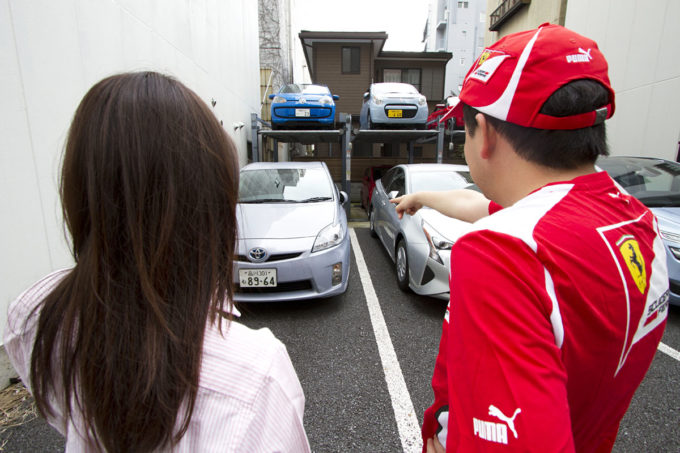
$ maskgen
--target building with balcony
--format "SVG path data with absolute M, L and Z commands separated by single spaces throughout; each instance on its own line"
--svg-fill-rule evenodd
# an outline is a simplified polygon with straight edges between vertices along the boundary
M 435 52 L 441 51 L 450 52 L 452 56 L 451 60 L 447 63 L 444 88 L 445 96 L 458 95 L 464 78 L 473 61 L 483 50 L 486 25 L 486 6 L 487 0 L 430 0 L 428 19 L 424 31 L 423 39 L 426 51 Z

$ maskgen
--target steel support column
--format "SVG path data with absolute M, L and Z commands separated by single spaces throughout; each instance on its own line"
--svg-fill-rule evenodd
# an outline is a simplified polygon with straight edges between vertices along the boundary
M 345 204 L 345 209 L 348 220 L 351 218 L 351 154 L 352 150 L 351 131 L 352 126 L 350 114 L 344 114 L 344 132 L 341 137 L 342 143 L 341 142 L 342 156 L 342 187 L 348 198 Z M 342 113 L 339 118 L 341 123 L 343 123 Z
M 445 131 L 445 124 L 440 122 L 438 125 L 437 144 L 437 163 L 443 163 L 443 151 Z
M 251 146 L 252 152 L 252 162 L 259 162 L 259 148 L 258 144 L 259 138 L 259 125 L 257 115 L 256 113 L 251 113 L 251 126 L 252 142 Z

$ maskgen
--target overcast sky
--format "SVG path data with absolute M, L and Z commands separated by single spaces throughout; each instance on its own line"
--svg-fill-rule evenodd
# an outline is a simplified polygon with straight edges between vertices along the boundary
M 294 0 L 293 5 L 294 18 L 292 22 L 295 27 L 294 36 L 301 30 L 318 31 L 387 31 L 388 37 L 383 50 L 396 51 L 423 51 L 422 37 L 428 12 L 428 0 L 343 0 L 339 1 L 321 0 Z

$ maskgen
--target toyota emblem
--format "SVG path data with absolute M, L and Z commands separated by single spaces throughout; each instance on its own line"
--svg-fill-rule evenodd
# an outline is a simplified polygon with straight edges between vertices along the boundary
M 266 260 L 268 256 L 267 251 L 263 248 L 259 247 L 255 247 L 255 248 L 250 249 L 248 253 L 248 256 L 251 262 L 262 262 Z

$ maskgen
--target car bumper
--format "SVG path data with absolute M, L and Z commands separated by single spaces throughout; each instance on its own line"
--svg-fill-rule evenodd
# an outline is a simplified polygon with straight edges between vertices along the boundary
M 298 300 L 331 297 L 345 292 L 348 283 L 350 242 L 348 233 L 340 244 L 329 249 L 313 253 L 308 249 L 294 258 L 271 262 L 255 263 L 244 261 L 235 261 L 234 266 L 234 282 L 235 286 L 234 299 L 238 302 L 270 302 Z M 277 276 L 277 286 L 268 288 L 241 288 L 238 280 L 239 276 L 239 269 L 275 269 Z M 332 268 L 337 263 L 341 263 L 342 269 L 342 277 L 340 282 L 334 285 L 332 281 Z
M 391 124 L 395 125 L 406 124 L 418 124 L 423 125 L 427 122 L 428 114 L 428 109 L 427 105 L 422 106 L 405 104 L 401 105 L 389 104 L 373 105 L 369 106 L 371 122 L 377 124 Z M 403 117 L 399 118 L 389 117 L 387 112 L 390 110 L 402 110 Z M 408 113 L 410 110 L 411 114 Z M 411 117 L 406 117 L 408 115 Z
M 666 250 L 667 263 L 670 291 L 670 296 L 669 303 L 672 305 L 680 306 L 680 260 L 677 259 L 670 248 L 679 249 L 680 245 L 674 242 L 670 244 L 668 241 L 664 241 L 664 245 Z
M 330 125 L 334 124 L 335 110 L 335 106 L 322 106 L 306 104 L 284 104 L 280 105 L 272 105 L 271 120 L 273 124 L 280 125 L 305 125 L 311 123 L 318 123 L 326 125 Z
M 450 250 L 440 250 L 438 253 L 443 263 L 433 259 L 429 255 L 429 246 L 426 244 L 415 244 L 409 255 L 410 279 L 410 287 L 416 294 L 429 296 L 447 300 L 449 299 L 449 290 Z

